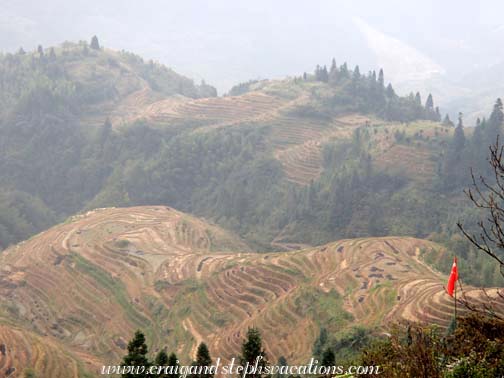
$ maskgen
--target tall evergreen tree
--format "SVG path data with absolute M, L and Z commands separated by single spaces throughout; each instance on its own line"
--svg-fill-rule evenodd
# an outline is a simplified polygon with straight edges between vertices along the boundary
M 329 78 L 329 76 L 328 71 L 326 66 L 324 65 L 320 72 L 320 80 L 323 82 L 328 82 Z
M 99 50 L 100 49 L 100 45 L 98 39 L 96 35 L 94 35 L 91 40 L 90 47 L 95 50 Z
M 168 364 L 166 365 L 173 367 L 173 371 L 175 371 L 175 367 L 178 368 L 179 366 L 179 362 L 177 357 L 175 353 L 171 353 L 168 358 Z M 179 378 L 179 374 L 172 373 L 171 375 L 170 373 L 166 375 L 166 378 Z
M 158 353 L 155 358 L 155 364 L 159 366 L 164 366 L 168 364 L 168 356 L 165 349 L 161 349 Z
M 145 370 L 144 374 L 139 374 L 127 373 L 122 375 L 123 378 L 142 378 L 147 377 L 147 370 L 151 364 L 147 357 L 148 349 L 145 338 L 144 334 L 139 330 L 137 330 L 132 340 L 129 342 L 127 350 L 128 350 L 128 354 L 124 357 L 122 365 L 125 366 L 145 366 Z
M 425 108 L 432 111 L 434 108 L 434 106 L 432 94 L 429 93 L 429 94 L 426 101 Z
M 353 72 L 353 79 L 354 81 L 358 81 L 359 80 L 361 76 L 359 67 L 360 66 L 356 65 Z
M 38 45 L 37 49 L 37 53 L 38 52 L 40 57 L 42 57 L 44 55 L 44 51 L 42 45 Z
M 200 343 L 198 347 L 196 359 L 196 364 L 198 367 L 208 367 L 208 370 L 212 364 L 212 360 L 207 346 L 205 343 Z M 205 369 L 203 368 L 202 373 L 195 376 L 198 378 L 212 378 L 214 375 L 208 372 L 205 372 Z
M 384 74 L 383 69 L 380 69 L 378 77 L 378 84 L 380 88 L 384 88 Z
M 326 348 L 323 353 L 322 358 L 321 365 L 327 367 L 335 366 L 336 364 L 336 360 L 335 355 L 332 349 L 330 348 Z
M 349 78 L 349 72 L 348 67 L 346 62 L 344 62 L 342 66 L 340 68 L 340 73 L 341 77 L 345 78 Z
M 336 63 L 335 58 L 333 58 L 331 64 L 329 73 L 332 75 L 336 73 L 337 69 L 337 67 Z
M 500 126 L 503 124 L 504 118 L 503 108 L 503 104 L 500 98 L 498 98 L 495 103 L 490 117 L 489 120 L 490 123 L 493 123 Z
M 258 370 L 260 368 L 264 369 L 267 364 L 267 358 L 265 353 L 262 347 L 262 339 L 259 330 L 255 328 L 249 328 L 247 332 L 247 339 L 243 342 L 241 351 L 240 364 L 244 367 L 247 363 L 252 366 L 255 366 L 257 358 L 261 358 L 258 362 Z M 247 375 L 247 377 L 254 378 L 260 378 L 265 376 L 264 372 L 260 373 L 261 372 L 257 371 L 253 374 Z
M 155 358 L 154 364 L 159 367 L 168 366 L 169 366 L 169 359 L 165 349 L 161 349 Z M 168 378 L 170 374 L 162 372 L 161 374 L 156 375 L 156 377 L 161 378 Z
M 395 97 L 395 92 L 391 84 L 392 83 L 389 83 L 386 89 L 386 95 L 389 99 Z
M 416 104 L 421 106 L 422 102 L 421 101 L 421 96 L 419 92 L 417 92 L 415 96 L 415 102 Z
M 465 146 L 466 140 L 464 132 L 463 121 L 463 117 L 462 113 L 459 112 L 458 123 L 456 128 L 455 129 L 452 144 L 453 148 L 455 152 L 459 152 L 462 151 Z

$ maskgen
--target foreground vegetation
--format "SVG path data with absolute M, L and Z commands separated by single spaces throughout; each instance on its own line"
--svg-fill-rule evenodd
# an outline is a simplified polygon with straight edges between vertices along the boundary
M 504 374 L 504 323 L 500 320 L 472 315 L 458 319 L 456 326 L 446 330 L 433 327 L 424 327 L 416 325 L 404 327 L 397 327 L 386 336 L 369 335 L 363 338 L 361 333 L 342 340 L 333 347 L 327 347 L 319 355 L 313 354 L 319 366 L 331 369 L 335 366 L 342 366 L 346 368 L 350 366 L 379 366 L 379 374 L 358 374 L 363 377 L 408 378 L 488 378 L 499 377 Z M 138 331 L 128 345 L 128 352 L 123 361 L 123 366 L 145 366 L 147 370 L 151 366 L 169 366 L 180 369 L 180 363 L 173 352 L 169 357 L 164 349 L 157 354 L 153 361 L 148 360 L 148 348 L 142 333 Z M 259 330 L 250 327 L 242 344 L 241 355 L 237 357 L 237 364 L 244 366 L 248 363 L 253 367 L 257 358 L 261 358 L 259 366 L 274 365 L 280 367 L 289 365 L 287 359 L 281 355 L 277 363 L 268 362 L 268 357 L 264 351 Z M 212 362 L 208 348 L 205 343 L 201 343 L 198 348 L 196 358 L 191 365 L 195 368 L 189 376 L 195 378 L 211 378 L 215 373 L 211 370 Z M 161 372 L 153 376 L 177 378 L 183 375 L 176 370 L 170 370 L 170 373 Z M 271 376 L 262 372 L 256 372 L 245 375 L 249 377 L 259 378 Z M 126 373 L 121 376 L 126 378 L 152 376 L 145 373 L 135 374 Z M 301 375 L 283 374 L 278 371 L 272 376 L 279 377 L 295 378 Z M 347 373 L 340 376 L 354 376 Z

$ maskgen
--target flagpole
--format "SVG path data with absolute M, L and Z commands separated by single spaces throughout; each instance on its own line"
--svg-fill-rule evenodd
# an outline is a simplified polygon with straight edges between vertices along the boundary
M 455 322 L 455 326 L 457 323 L 457 287 L 456 283 L 458 282 L 458 278 L 455 284 L 454 291 L 454 310 Z

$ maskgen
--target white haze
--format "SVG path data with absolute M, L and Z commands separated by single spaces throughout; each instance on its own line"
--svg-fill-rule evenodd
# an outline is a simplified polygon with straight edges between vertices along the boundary
M 430 92 L 450 111 L 464 110 L 459 107 L 467 107 L 468 113 L 489 109 L 494 98 L 503 94 L 496 80 L 486 80 L 478 88 L 479 74 L 486 78 L 492 69 L 502 70 L 504 51 L 500 48 L 504 35 L 504 2 L 495 0 L 482 2 L 446 0 L 401 1 L 397 0 L 347 2 L 332 0 L 251 0 L 243 1 L 221 0 L 148 1 L 102 0 L 73 1 L 69 0 L 0 0 L 0 50 L 13 53 L 21 46 L 26 49 L 34 49 L 39 44 L 46 46 L 58 44 L 66 40 L 88 40 L 96 33 L 104 46 L 133 51 L 149 59 L 155 59 L 198 81 L 204 79 L 218 88 L 221 93 L 237 83 L 251 79 L 283 77 L 313 70 L 315 64 L 328 64 L 333 56 L 339 64 L 348 61 L 350 68 L 359 63 L 362 72 L 383 67 L 386 76 L 402 93 L 419 87 L 423 96 Z M 489 100 L 478 100 L 485 109 L 475 109 L 471 102 L 471 95 L 481 91 Z M 465 83 L 466 76 L 472 79 Z

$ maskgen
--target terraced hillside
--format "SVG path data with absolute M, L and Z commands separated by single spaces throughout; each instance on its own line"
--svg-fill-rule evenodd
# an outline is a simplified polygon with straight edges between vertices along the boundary
M 205 340 L 209 345 L 213 355 L 228 358 L 236 355 L 246 328 L 253 325 L 262 329 L 268 354 L 274 359 L 284 354 L 290 361 L 302 361 L 309 356 L 321 324 L 334 333 L 342 333 L 357 324 L 373 327 L 400 320 L 425 321 L 446 325 L 451 317 L 450 298 L 444 293 L 443 284 L 446 278 L 429 268 L 421 259 L 422 251 L 441 249 L 436 244 L 418 239 L 393 237 L 345 240 L 298 251 L 260 254 L 251 252 L 240 239 L 221 229 L 166 207 L 136 207 L 123 209 L 101 209 L 71 219 L 68 223 L 55 227 L 3 252 L 0 257 L 0 350 L 3 354 L 1 372 L 31 367 L 44 377 L 63 376 L 53 372 L 68 368 L 74 378 L 84 369 L 95 371 L 102 362 L 117 363 L 124 351 L 126 343 L 136 328 L 144 329 L 155 350 L 165 345 L 186 360 L 193 356 L 198 342 Z M 470 295 L 478 297 L 478 291 L 470 291 Z

